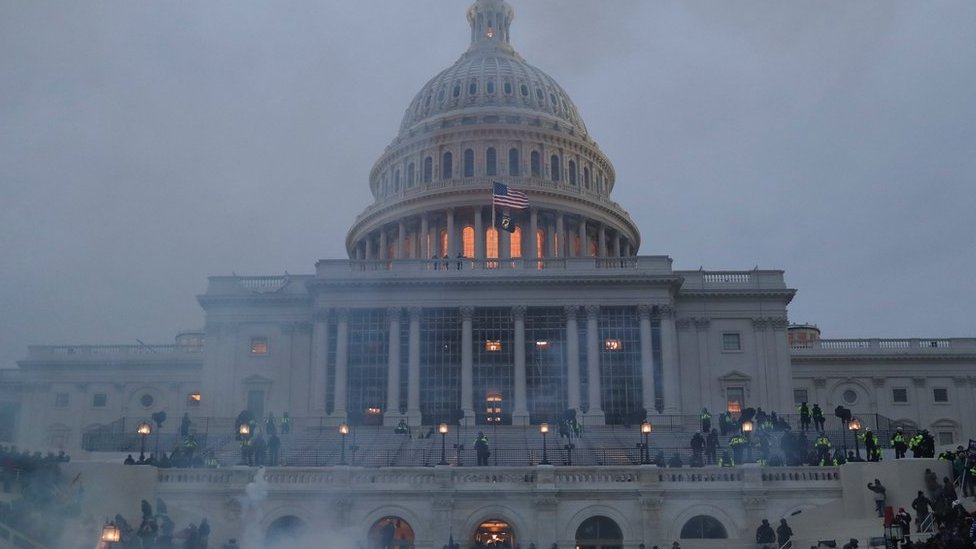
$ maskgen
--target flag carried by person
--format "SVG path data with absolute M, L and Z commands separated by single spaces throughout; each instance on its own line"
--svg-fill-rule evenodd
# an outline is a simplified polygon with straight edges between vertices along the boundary
M 512 189 L 508 186 L 502 183 L 495 181 L 493 184 L 493 206 L 498 206 L 516 209 L 528 209 L 528 199 L 526 193 Z

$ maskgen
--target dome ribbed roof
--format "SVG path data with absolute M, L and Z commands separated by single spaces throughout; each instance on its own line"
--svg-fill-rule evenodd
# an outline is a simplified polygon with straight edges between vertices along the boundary
M 558 83 L 546 73 L 524 61 L 509 44 L 509 30 L 513 11 L 504 0 L 479 0 L 468 10 L 468 18 L 472 28 L 472 45 L 454 65 L 446 69 L 430 80 L 417 94 L 406 111 L 400 127 L 401 136 L 418 125 L 465 111 L 503 111 L 558 120 L 573 128 L 581 135 L 586 135 L 586 129 L 575 105 Z

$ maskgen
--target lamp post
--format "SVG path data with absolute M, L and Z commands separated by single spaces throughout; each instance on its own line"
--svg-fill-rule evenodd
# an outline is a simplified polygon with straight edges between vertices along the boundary
M 852 418 L 848 423 L 848 429 L 852 431 L 854 435 L 855 451 L 855 457 L 857 461 L 861 461 L 859 451 L 858 432 L 861 428 L 861 424 L 860 420 L 856 418 Z
M 245 422 L 240 424 L 238 428 L 238 433 L 241 439 L 241 465 L 250 465 L 249 460 L 249 456 L 251 451 L 250 444 L 251 429 L 249 423 Z
M 144 455 L 146 440 L 147 436 L 152 433 L 152 426 L 147 422 L 141 422 L 137 428 L 137 432 L 141 438 L 140 462 L 145 460 L 145 455 Z
M 550 465 L 547 456 L 547 434 L 549 431 L 549 424 L 544 422 L 540 424 L 540 431 L 543 436 L 543 450 L 542 461 L 539 463 L 542 465 Z
M 348 424 L 342 422 L 338 429 L 342 437 L 341 450 L 340 460 L 339 465 L 346 465 L 345 455 L 346 437 L 350 433 L 350 428 Z
M 448 465 L 446 458 L 446 435 L 448 432 L 448 426 L 446 422 L 441 422 L 438 427 L 438 431 L 442 437 L 442 446 L 441 457 L 440 461 L 437 465 Z
M 113 522 L 106 520 L 106 522 L 102 529 L 100 541 L 109 544 L 121 542 L 121 531 Z
M 653 429 L 652 423 L 645 421 L 640 425 L 640 430 L 643 437 L 642 454 L 641 464 L 650 464 L 649 449 L 649 436 Z
M 752 421 L 745 421 L 742 425 L 742 430 L 744 434 L 746 440 L 747 446 L 747 458 L 750 463 L 753 459 L 752 445 L 751 438 L 751 433 L 754 429 L 754 425 Z

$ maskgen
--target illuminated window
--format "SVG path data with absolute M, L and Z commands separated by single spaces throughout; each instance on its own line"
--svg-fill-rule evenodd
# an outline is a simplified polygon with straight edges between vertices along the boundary
M 186 405 L 190 407 L 196 407 L 200 406 L 202 399 L 201 393 L 197 392 L 187 394 Z
M 448 249 L 448 235 L 446 229 L 440 231 L 440 248 L 445 256 Z
M 537 257 L 541 258 L 545 256 L 545 234 L 542 228 L 537 230 L 536 243 Z
M 250 344 L 250 355 L 266 355 L 268 352 L 268 341 L 266 337 L 252 337 Z
M 522 258 L 522 236 L 521 227 L 517 226 L 515 231 L 510 234 L 510 254 L 511 258 Z
M 536 341 L 535 343 L 536 349 L 542 351 L 547 350 L 551 348 L 551 344 L 550 342 L 545 340 L 540 340 L 542 341 Z
M 493 227 L 489 227 L 486 233 L 486 256 L 490 259 L 496 259 L 499 257 L 498 248 L 498 231 Z
M 474 249 L 475 245 L 474 238 L 474 228 L 471 226 L 466 226 L 463 230 L 463 255 L 469 258 L 474 257 Z
M 485 340 L 485 350 L 489 352 L 500 352 L 502 349 L 502 344 L 500 340 Z
M 491 393 L 486 398 L 486 421 L 489 423 L 500 423 L 502 418 L 502 404 L 503 400 L 501 395 L 496 393 Z
M 604 340 L 604 348 L 609 351 L 618 351 L 623 349 L 623 345 L 621 340 L 612 338 Z

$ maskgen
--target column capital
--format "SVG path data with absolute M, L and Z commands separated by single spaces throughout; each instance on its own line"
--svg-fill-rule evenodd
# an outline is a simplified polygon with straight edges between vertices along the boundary
M 658 317 L 663 320 L 672 318 L 676 313 L 675 309 L 672 305 L 668 304 L 661 304 L 655 306 L 655 310 Z
M 587 305 L 584 307 L 588 317 L 591 318 L 598 316 L 600 309 L 600 305 Z
M 576 305 L 568 305 L 564 307 L 564 311 L 565 315 L 568 320 L 575 320 L 579 312 L 580 307 Z
M 387 310 L 387 317 L 388 321 L 399 321 L 401 317 L 402 311 L 402 307 L 388 307 Z
M 771 328 L 775 331 L 785 331 L 789 325 L 787 317 L 770 317 L 769 321 Z
M 325 308 L 327 309 L 320 309 L 316 310 L 313 314 L 313 321 L 317 323 L 326 323 L 330 320 L 332 315 L 332 310 Z
M 513 319 L 518 320 L 524 320 L 527 308 L 523 305 L 517 305 L 512 307 L 512 313 Z
M 697 330 L 702 331 L 707 330 L 710 325 L 711 319 L 707 318 L 694 318 L 694 323 Z
M 758 332 L 764 332 L 769 326 L 769 318 L 758 317 L 752 319 L 752 329 Z
M 646 304 L 642 304 L 637 306 L 638 316 L 640 320 L 650 320 L 652 312 L 652 307 Z
M 471 306 L 461 306 L 459 309 L 461 316 L 462 320 L 466 320 L 468 321 L 472 320 L 475 307 Z
M 340 322 L 347 322 L 350 312 L 350 308 L 336 308 L 335 311 L 337 318 Z
M 411 321 L 420 319 L 423 309 L 422 307 L 410 307 L 407 309 Z

